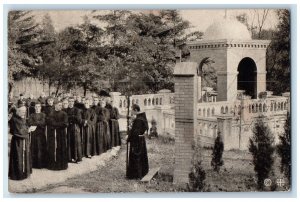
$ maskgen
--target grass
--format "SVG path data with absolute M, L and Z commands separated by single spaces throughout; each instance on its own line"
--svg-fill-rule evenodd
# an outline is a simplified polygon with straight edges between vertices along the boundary
M 174 144 L 174 138 L 163 137 L 147 139 L 147 148 L 150 168 L 156 167 L 160 167 L 160 170 L 157 176 L 148 183 L 143 183 L 138 180 L 128 180 L 125 178 L 126 154 L 126 147 L 124 144 L 118 156 L 111 161 L 105 166 L 95 171 L 75 178 L 69 179 L 63 183 L 53 185 L 37 191 L 38 192 L 49 192 L 49 190 L 59 187 L 69 187 L 70 189 L 81 190 L 84 192 L 101 193 L 109 193 L 114 192 L 118 193 L 131 192 L 180 192 L 186 190 L 176 187 L 173 183 L 174 157 L 175 142 Z M 251 154 L 246 151 L 230 150 L 232 151 L 225 151 L 223 155 L 224 163 L 219 173 L 214 172 L 210 165 L 212 150 L 207 148 L 201 150 L 202 161 L 202 165 L 206 173 L 206 190 L 213 192 L 241 192 L 256 191 L 255 176 L 252 163 Z M 281 178 L 283 177 L 279 170 L 279 159 L 277 155 L 276 158 L 273 177 L 271 179 L 275 182 L 277 178 Z M 286 190 L 286 188 L 273 186 L 272 189 L 282 191 Z M 270 186 L 266 191 L 272 190 Z

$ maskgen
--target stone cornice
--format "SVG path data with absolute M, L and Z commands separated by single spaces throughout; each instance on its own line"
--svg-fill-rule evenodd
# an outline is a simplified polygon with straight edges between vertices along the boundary
M 190 50 L 207 49 L 215 49 L 234 48 L 241 48 L 260 49 L 266 49 L 270 43 L 270 40 L 229 40 L 226 39 L 222 40 L 207 40 L 188 42 L 187 45 Z

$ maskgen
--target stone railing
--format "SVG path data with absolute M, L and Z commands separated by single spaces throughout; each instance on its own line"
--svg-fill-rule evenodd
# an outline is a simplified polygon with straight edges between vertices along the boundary
M 150 94 L 134 95 L 130 96 L 130 108 L 134 104 L 138 104 L 142 111 L 146 112 L 147 120 L 148 118 L 149 128 L 151 127 L 151 121 L 154 120 L 157 122 L 157 130 L 159 134 L 175 134 L 175 128 L 174 103 L 174 93 L 165 90 L 155 94 Z M 120 125 L 120 130 L 125 132 L 127 122 L 125 117 L 127 114 L 127 97 L 117 92 L 112 92 L 111 95 L 113 99 L 113 105 L 118 108 L 120 114 L 122 115 L 119 121 Z
M 289 107 L 289 97 L 284 97 L 279 96 L 277 97 L 271 97 L 264 99 L 251 99 L 237 100 L 234 102 L 223 102 L 198 103 L 198 107 L 197 114 L 199 118 L 212 117 L 219 115 L 225 115 L 223 114 L 231 115 L 235 116 L 240 114 L 241 110 L 243 115 L 244 113 L 245 118 L 257 117 L 262 115 L 262 113 L 267 116 L 270 115 L 279 115 L 286 114 Z
M 166 92 L 163 93 L 151 94 L 134 95 L 130 96 L 130 106 L 132 106 L 132 104 L 138 104 L 142 110 L 153 109 L 157 107 L 173 105 L 174 103 L 174 93 Z M 118 108 L 121 111 L 126 111 L 127 109 L 127 100 L 126 96 L 122 95 L 119 93 L 114 92 L 112 95 L 114 103 L 114 106 Z

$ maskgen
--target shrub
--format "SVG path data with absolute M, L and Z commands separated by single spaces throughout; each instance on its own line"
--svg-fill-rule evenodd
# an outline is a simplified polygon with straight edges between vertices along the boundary
M 215 140 L 215 141 L 212 154 L 211 166 L 213 167 L 213 170 L 219 172 L 220 168 L 224 163 L 222 159 L 222 157 L 224 149 L 224 145 L 222 141 L 220 132 L 219 132 Z
M 206 186 L 205 182 L 206 176 L 206 174 L 202 167 L 201 162 L 202 161 L 197 161 L 197 163 L 193 165 L 192 170 L 189 175 L 189 182 L 187 186 L 187 191 L 192 192 L 200 192 L 204 191 L 205 186 Z
M 290 114 L 288 114 L 287 117 L 286 124 L 285 122 L 284 130 L 283 134 L 279 136 L 280 142 L 277 148 L 278 154 L 280 155 L 281 159 L 281 172 L 283 172 L 288 180 L 290 181 L 291 179 L 291 127 Z
M 274 138 L 269 128 L 262 120 L 263 119 L 259 119 L 255 124 L 255 125 L 253 129 L 253 135 L 250 139 L 249 150 L 252 155 L 253 159 L 254 169 L 256 174 L 257 180 L 258 190 L 262 190 L 264 186 L 264 180 L 268 178 L 270 173 L 271 172 L 274 161 L 273 157 L 274 149 L 273 145 L 274 143 Z

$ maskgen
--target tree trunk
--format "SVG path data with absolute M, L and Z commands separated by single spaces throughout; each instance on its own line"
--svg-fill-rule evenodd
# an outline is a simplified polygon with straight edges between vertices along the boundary
M 9 90 L 8 97 L 9 95 L 8 99 L 9 97 L 9 101 L 12 100 L 13 96 L 12 92 L 13 94 L 13 86 L 14 86 L 12 82 L 9 82 L 8 87 L 8 92 Z
M 87 88 L 87 86 L 85 85 L 83 86 L 84 92 L 84 96 L 86 96 Z
M 51 96 L 51 81 L 49 80 L 48 84 L 49 92 L 49 96 Z
M 59 82 L 56 89 L 55 96 L 57 97 L 59 90 L 61 86 L 61 82 Z

